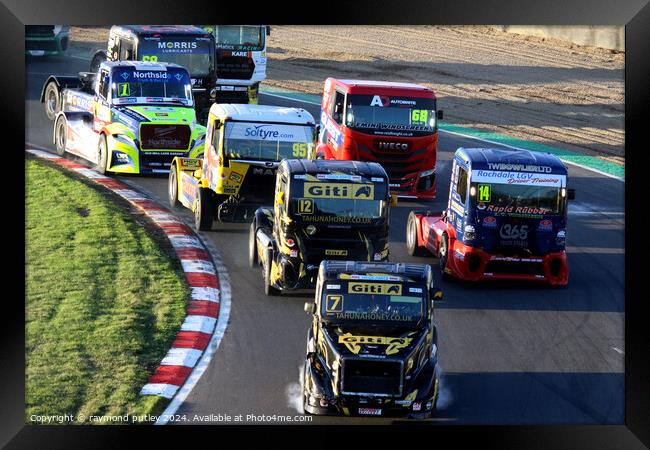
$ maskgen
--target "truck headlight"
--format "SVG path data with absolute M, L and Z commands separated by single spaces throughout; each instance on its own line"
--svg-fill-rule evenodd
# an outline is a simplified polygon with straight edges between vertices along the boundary
M 472 240 L 476 238 L 476 234 L 474 226 L 470 225 L 466 225 L 464 229 L 463 241 L 464 240 Z

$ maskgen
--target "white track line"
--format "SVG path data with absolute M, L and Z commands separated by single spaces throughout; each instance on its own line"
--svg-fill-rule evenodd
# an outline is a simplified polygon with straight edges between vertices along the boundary
M 519 147 L 509 145 L 462 133 L 439 129 L 440 132 L 459 136 L 491 144 L 519 150 L 526 150 Z M 574 162 L 563 160 L 567 164 L 575 166 L 622 182 L 625 183 L 624 179 L 608 173 Z M 322 104 L 314 102 L 271 93 L 264 92 L 260 92 L 260 94 L 309 104 L 320 106 Z

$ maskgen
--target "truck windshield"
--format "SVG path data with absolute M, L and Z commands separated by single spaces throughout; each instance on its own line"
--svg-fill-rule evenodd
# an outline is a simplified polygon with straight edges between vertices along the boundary
M 321 223 L 371 223 L 373 219 L 384 217 L 387 213 L 386 197 L 387 193 L 387 184 L 356 183 L 343 182 L 339 179 L 330 180 L 324 178 L 320 181 L 294 181 L 290 187 L 291 203 L 291 211 L 295 218 L 304 222 Z
M 263 50 L 265 34 L 262 26 L 238 25 L 221 25 L 217 26 L 209 25 L 204 25 L 203 28 L 215 35 L 216 47 L 220 49 L 233 50 L 258 51 Z
M 425 309 L 425 304 L 424 288 L 399 282 L 381 281 L 371 281 L 363 280 L 347 281 L 338 280 L 325 282 L 321 304 L 321 313 L 324 319 L 329 321 L 344 322 L 350 321 L 359 322 L 375 322 L 391 323 L 396 325 L 417 322 L 422 319 Z
M 491 183 L 471 183 L 475 193 L 475 203 L 478 210 L 501 215 L 516 215 L 520 214 L 531 215 L 558 214 L 562 208 L 561 187 Z
M 138 55 L 138 59 L 142 61 L 175 63 L 187 69 L 193 78 L 202 78 L 210 75 L 211 71 L 211 64 L 213 57 L 213 50 L 210 39 L 199 37 L 166 37 L 145 37 L 140 40 Z
M 314 125 L 297 125 L 275 124 L 248 122 L 226 122 L 224 136 L 224 154 L 229 158 L 270 161 L 279 161 L 285 158 L 307 158 L 311 154 L 313 146 Z
M 118 104 L 153 103 L 163 103 L 167 102 L 180 103 L 187 106 L 193 106 L 192 94 L 190 78 L 186 70 L 182 68 L 169 68 L 165 70 L 139 70 L 129 67 L 114 69 L 112 77 L 112 93 L 113 103 Z
M 365 132 L 377 134 L 414 135 L 422 135 L 435 133 L 437 126 L 436 103 L 435 99 L 374 95 L 357 95 L 353 94 L 348 96 L 345 122 L 347 126 Z

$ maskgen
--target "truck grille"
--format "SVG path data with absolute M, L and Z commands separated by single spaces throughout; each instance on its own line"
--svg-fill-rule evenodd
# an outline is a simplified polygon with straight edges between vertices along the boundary
M 398 361 L 376 360 L 356 359 L 344 358 L 342 366 L 341 388 L 342 394 L 373 394 L 379 396 L 400 396 L 402 393 L 402 363 Z
M 219 50 L 217 53 L 217 79 L 239 79 L 246 80 L 251 79 L 255 68 L 255 65 L 252 58 L 245 56 L 233 56 L 231 50 Z
M 173 125 L 151 124 L 143 124 L 141 127 L 141 149 L 145 150 L 150 149 L 164 149 L 187 150 L 189 147 L 191 132 L 189 125 Z
M 380 163 L 387 173 L 392 184 L 403 180 L 407 174 L 422 171 L 422 157 L 426 151 L 426 147 L 418 149 L 402 150 L 381 150 L 374 148 L 369 148 L 360 143 L 358 147 L 360 154 L 360 159 L 366 161 L 372 161 Z
M 315 236 L 310 236 L 303 232 L 303 237 L 307 255 L 305 262 L 311 264 L 318 265 L 323 260 L 357 260 L 368 261 L 368 251 L 366 246 L 359 236 L 357 231 L 346 229 L 329 229 L 314 223 L 317 229 Z M 344 255 L 326 254 L 326 250 L 336 250 L 339 249 L 344 249 L 348 252 Z

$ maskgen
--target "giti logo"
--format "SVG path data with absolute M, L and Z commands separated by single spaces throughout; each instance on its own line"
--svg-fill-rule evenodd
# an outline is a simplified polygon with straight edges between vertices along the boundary
M 374 198 L 374 185 L 369 184 L 336 183 L 304 182 L 304 196 L 308 198 L 334 198 L 345 199 L 370 200 Z
M 398 296 L 402 294 L 402 288 L 401 284 L 381 283 L 350 282 L 348 284 L 348 293 L 353 294 L 374 294 L 393 295 Z
M 342 250 L 326 249 L 325 251 L 325 255 L 330 256 L 347 256 L 348 253 L 347 250 Z
M 388 355 L 396 353 L 401 349 L 408 346 L 413 339 L 409 338 L 372 336 L 355 336 L 349 333 L 340 336 L 338 342 L 344 344 L 353 354 L 358 354 L 361 349 L 361 345 L 386 345 L 387 347 L 385 354 Z

